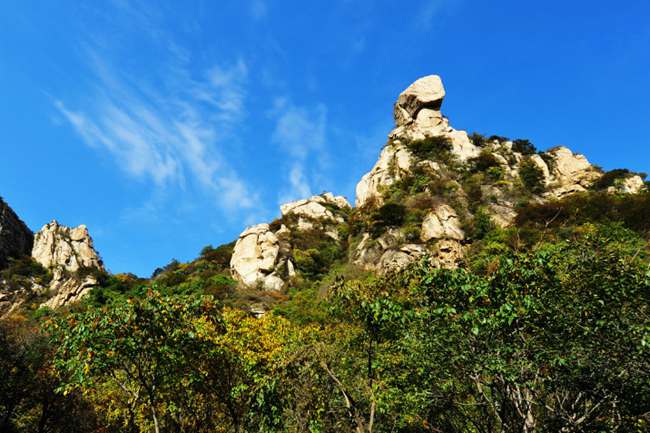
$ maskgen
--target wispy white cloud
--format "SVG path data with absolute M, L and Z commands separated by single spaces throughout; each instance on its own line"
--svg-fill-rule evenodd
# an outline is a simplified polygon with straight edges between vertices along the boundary
M 88 58 L 94 73 L 95 83 L 92 90 L 92 102 L 85 104 L 79 109 L 74 109 L 61 100 L 55 100 L 55 106 L 88 145 L 106 152 L 114 158 L 119 168 L 132 177 L 151 180 L 159 188 L 170 186 L 186 187 L 190 183 L 198 185 L 210 194 L 217 205 L 227 210 L 249 209 L 257 202 L 246 184 L 228 163 L 219 145 L 245 117 L 245 88 L 248 74 L 245 62 L 241 60 L 231 65 L 216 65 L 208 70 L 197 80 L 179 65 L 174 66 L 173 73 L 165 78 L 165 92 L 151 90 L 152 85 L 119 75 L 93 51 Z
M 317 168 L 319 163 L 313 159 L 325 160 L 327 121 L 327 108 L 322 104 L 317 104 L 313 106 L 296 106 L 286 98 L 277 98 L 270 116 L 275 119 L 275 126 L 271 139 L 272 143 L 278 146 L 287 157 L 288 166 L 287 187 L 281 192 L 280 203 L 310 196 L 314 188 L 314 182 L 318 177 Z M 307 168 L 308 164 L 311 168 L 308 174 Z

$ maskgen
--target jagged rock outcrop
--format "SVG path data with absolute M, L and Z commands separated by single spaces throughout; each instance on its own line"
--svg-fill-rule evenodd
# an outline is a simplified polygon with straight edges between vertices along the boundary
M 54 219 L 35 234 L 32 252 L 32 257 L 45 268 L 61 268 L 69 272 L 76 272 L 83 268 L 92 268 L 103 269 L 103 263 L 94 248 L 92 240 L 85 225 L 72 228 L 61 225 Z
M 85 225 L 72 228 L 60 225 L 57 221 L 52 221 L 44 226 L 35 236 L 32 252 L 33 259 L 52 272 L 53 277 L 48 289 L 51 298 L 42 305 L 55 308 L 75 302 L 79 300 L 98 284 L 95 272 L 104 270 L 102 261 L 94 248 L 92 240 Z
M 403 267 L 426 256 L 434 266 L 453 268 L 461 264 L 466 249 L 481 230 L 487 230 L 495 224 L 505 228 L 515 222 L 517 202 L 538 203 L 593 189 L 604 174 L 583 156 L 561 146 L 539 153 L 528 140 L 512 140 L 498 136 L 485 137 L 453 129 L 441 110 L 447 92 L 439 76 L 431 75 L 416 80 L 397 97 L 393 112 L 395 125 L 375 164 L 356 186 L 354 223 L 339 211 L 350 207 L 344 199 L 327 193 L 281 206 L 282 226 L 264 224 L 247 229 L 239 238 L 231 264 L 233 275 L 245 286 L 259 285 L 268 290 L 278 290 L 285 287 L 289 275 L 294 275 L 299 257 L 308 263 L 315 249 L 304 242 L 299 251 L 292 250 L 296 232 L 306 231 L 313 245 L 315 238 L 328 238 L 342 245 L 348 242 L 347 260 L 358 267 L 382 273 Z M 641 177 L 623 170 L 607 190 L 614 193 L 636 193 L 646 188 Z M 612 173 L 603 185 L 611 184 Z M 340 235 L 352 233 L 345 240 Z M 384 214 L 395 211 L 395 216 Z
M 282 217 L 297 217 L 297 230 L 310 230 L 320 226 L 324 229 L 324 233 L 334 239 L 338 240 L 338 233 L 335 226 L 344 222 L 344 218 L 335 212 L 336 210 L 347 209 L 351 207 L 347 200 L 341 196 L 335 196 L 329 192 L 321 195 L 313 196 L 309 198 L 288 203 L 281 205 L 281 213 Z
M 370 172 L 364 175 L 356 187 L 356 198 L 355 203 L 358 208 L 367 205 L 374 200 L 376 204 L 381 204 L 382 198 L 381 193 L 384 188 L 386 188 L 410 172 L 413 162 L 413 158 L 410 151 L 406 147 L 401 144 L 386 145 L 382 150 L 379 159 Z
M 548 167 L 549 178 L 547 184 L 550 190 L 546 193 L 546 197 L 551 198 L 560 198 L 573 193 L 586 191 L 602 174 L 601 172 L 591 165 L 585 156 L 580 154 L 575 154 L 568 148 L 561 146 L 545 152 L 551 159 L 551 167 Z
M 379 159 L 370 172 L 363 176 L 356 188 L 356 206 L 360 207 L 370 204 L 381 204 L 382 200 L 381 192 L 403 176 L 411 172 L 416 159 L 406 146 L 407 143 L 434 137 L 440 137 L 449 140 L 454 155 L 461 161 L 465 161 L 478 155 L 481 149 L 474 145 L 465 131 L 458 131 L 450 126 L 447 118 L 443 116 L 440 110 L 445 96 L 445 89 L 439 76 L 431 75 L 417 80 L 400 94 L 394 106 L 394 116 L 396 128 L 388 134 L 389 141 L 382 151 Z
M 247 287 L 259 287 L 265 290 L 271 290 L 280 291 L 284 286 L 284 281 L 278 274 L 284 271 L 288 275 L 292 272 L 292 266 L 288 260 L 284 262 L 285 269 L 281 269 L 280 256 L 280 241 L 277 235 L 270 228 L 269 224 L 261 224 L 247 228 L 241 235 L 235 245 L 231 261 L 231 267 L 233 276 Z
M 334 241 L 339 241 L 338 226 L 346 221 L 342 215 L 350 209 L 350 203 L 343 197 L 325 193 L 310 198 L 287 203 L 281 206 L 282 224 L 275 229 L 269 224 L 259 224 L 248 228 L 242 232 L 235 245 L 230 263 L 232 276 L 246 287 L 257 288 L 273 291 L 279 291 L 285 288 L 287 281 L 296 275 L 295 265 L 290 255 L 292 249 L 291 238 L 299 232 L 316 230 Z
M 10 258 L 15 258 L 23 256 L 29 256 L 32 248 L 34 235 L 31 231 L 2 198 L 0 198 L 0 269 L 4 268 Z

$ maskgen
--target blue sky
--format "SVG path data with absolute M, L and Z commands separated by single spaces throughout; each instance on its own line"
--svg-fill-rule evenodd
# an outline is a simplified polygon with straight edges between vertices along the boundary
M 605 168 L 627 167 L 641 172 L 650 169 L 650 144 L 646 130 L 650 117 L 650 4 L 646 1 L 512 1 L 428 0 L 405 2 L 375 0 L 281 1 L 263 0 L 179 1 L 56 1 L 4 0 L 0 17 L 0 193 L 34 231 L 53 218 L 67 225 L 87 224 L 110 271 L 146 275 L 173 258 L 185 261 L 194 258 L 205 244 L 217 245 L 235 239 L 245 225 L 274 219 L 280 202 L 330 190 L 354 200 L 354 185 L 375 161 L 392 125 L 392 103 L 403 88 L 422 75 L 441 74 L 448 92 L 443 110 L 457 129 L 531 139 L 541 149 L 564 143 Z

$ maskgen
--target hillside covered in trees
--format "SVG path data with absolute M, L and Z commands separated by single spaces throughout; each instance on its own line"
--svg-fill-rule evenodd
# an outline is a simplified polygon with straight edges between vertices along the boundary
M 529 140 L 471 134 L 452 128 L 441 110 L 446 91 L 439 76 L 419 78 L 399 95 L 394 108 L 395 125 L 374 167 L 358 182 L 355 206 L 329 192 L 282 206 L 279 219 L 246 228 L 232 244 L 205 247 L 191 263 L 170 262 L 148 278 L 107 272 L 85 227 L 71 229 L 52 222 L 34 235 L 2 200 L 0 204 L 0 417 L 1 432 L 414 432 L 650 432 L 650 198 L 644 174 L 621 169 L 606 172 L 563 146 L 540 152 Z

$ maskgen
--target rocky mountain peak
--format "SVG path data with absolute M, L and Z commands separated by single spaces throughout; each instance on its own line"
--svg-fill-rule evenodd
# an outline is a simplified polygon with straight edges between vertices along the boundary
M 95 274 L 105 270 L 102 261 L 94 247 L 92 239 L 85 224 L 72 228 L 60 225 L 55 219 L 44 226 L 35 234 L 32 258 L 44 267 L 52 272 L 53 277 L 48 288 L 50 298 L 43 305 L 53 308 L 68 304 L 79 300 L 98 284 Z
M 103 263 L 94 248 L 93 243 L 86 226 L 82 225 L 72 228 L 60 225 L 55 219 L 44 226 L 35 234 L 32 252 L 32 257 L 45 268 L 61 268 L 68 272 L 76 272 L 83 268 L 93 268 L 103 270 Z

